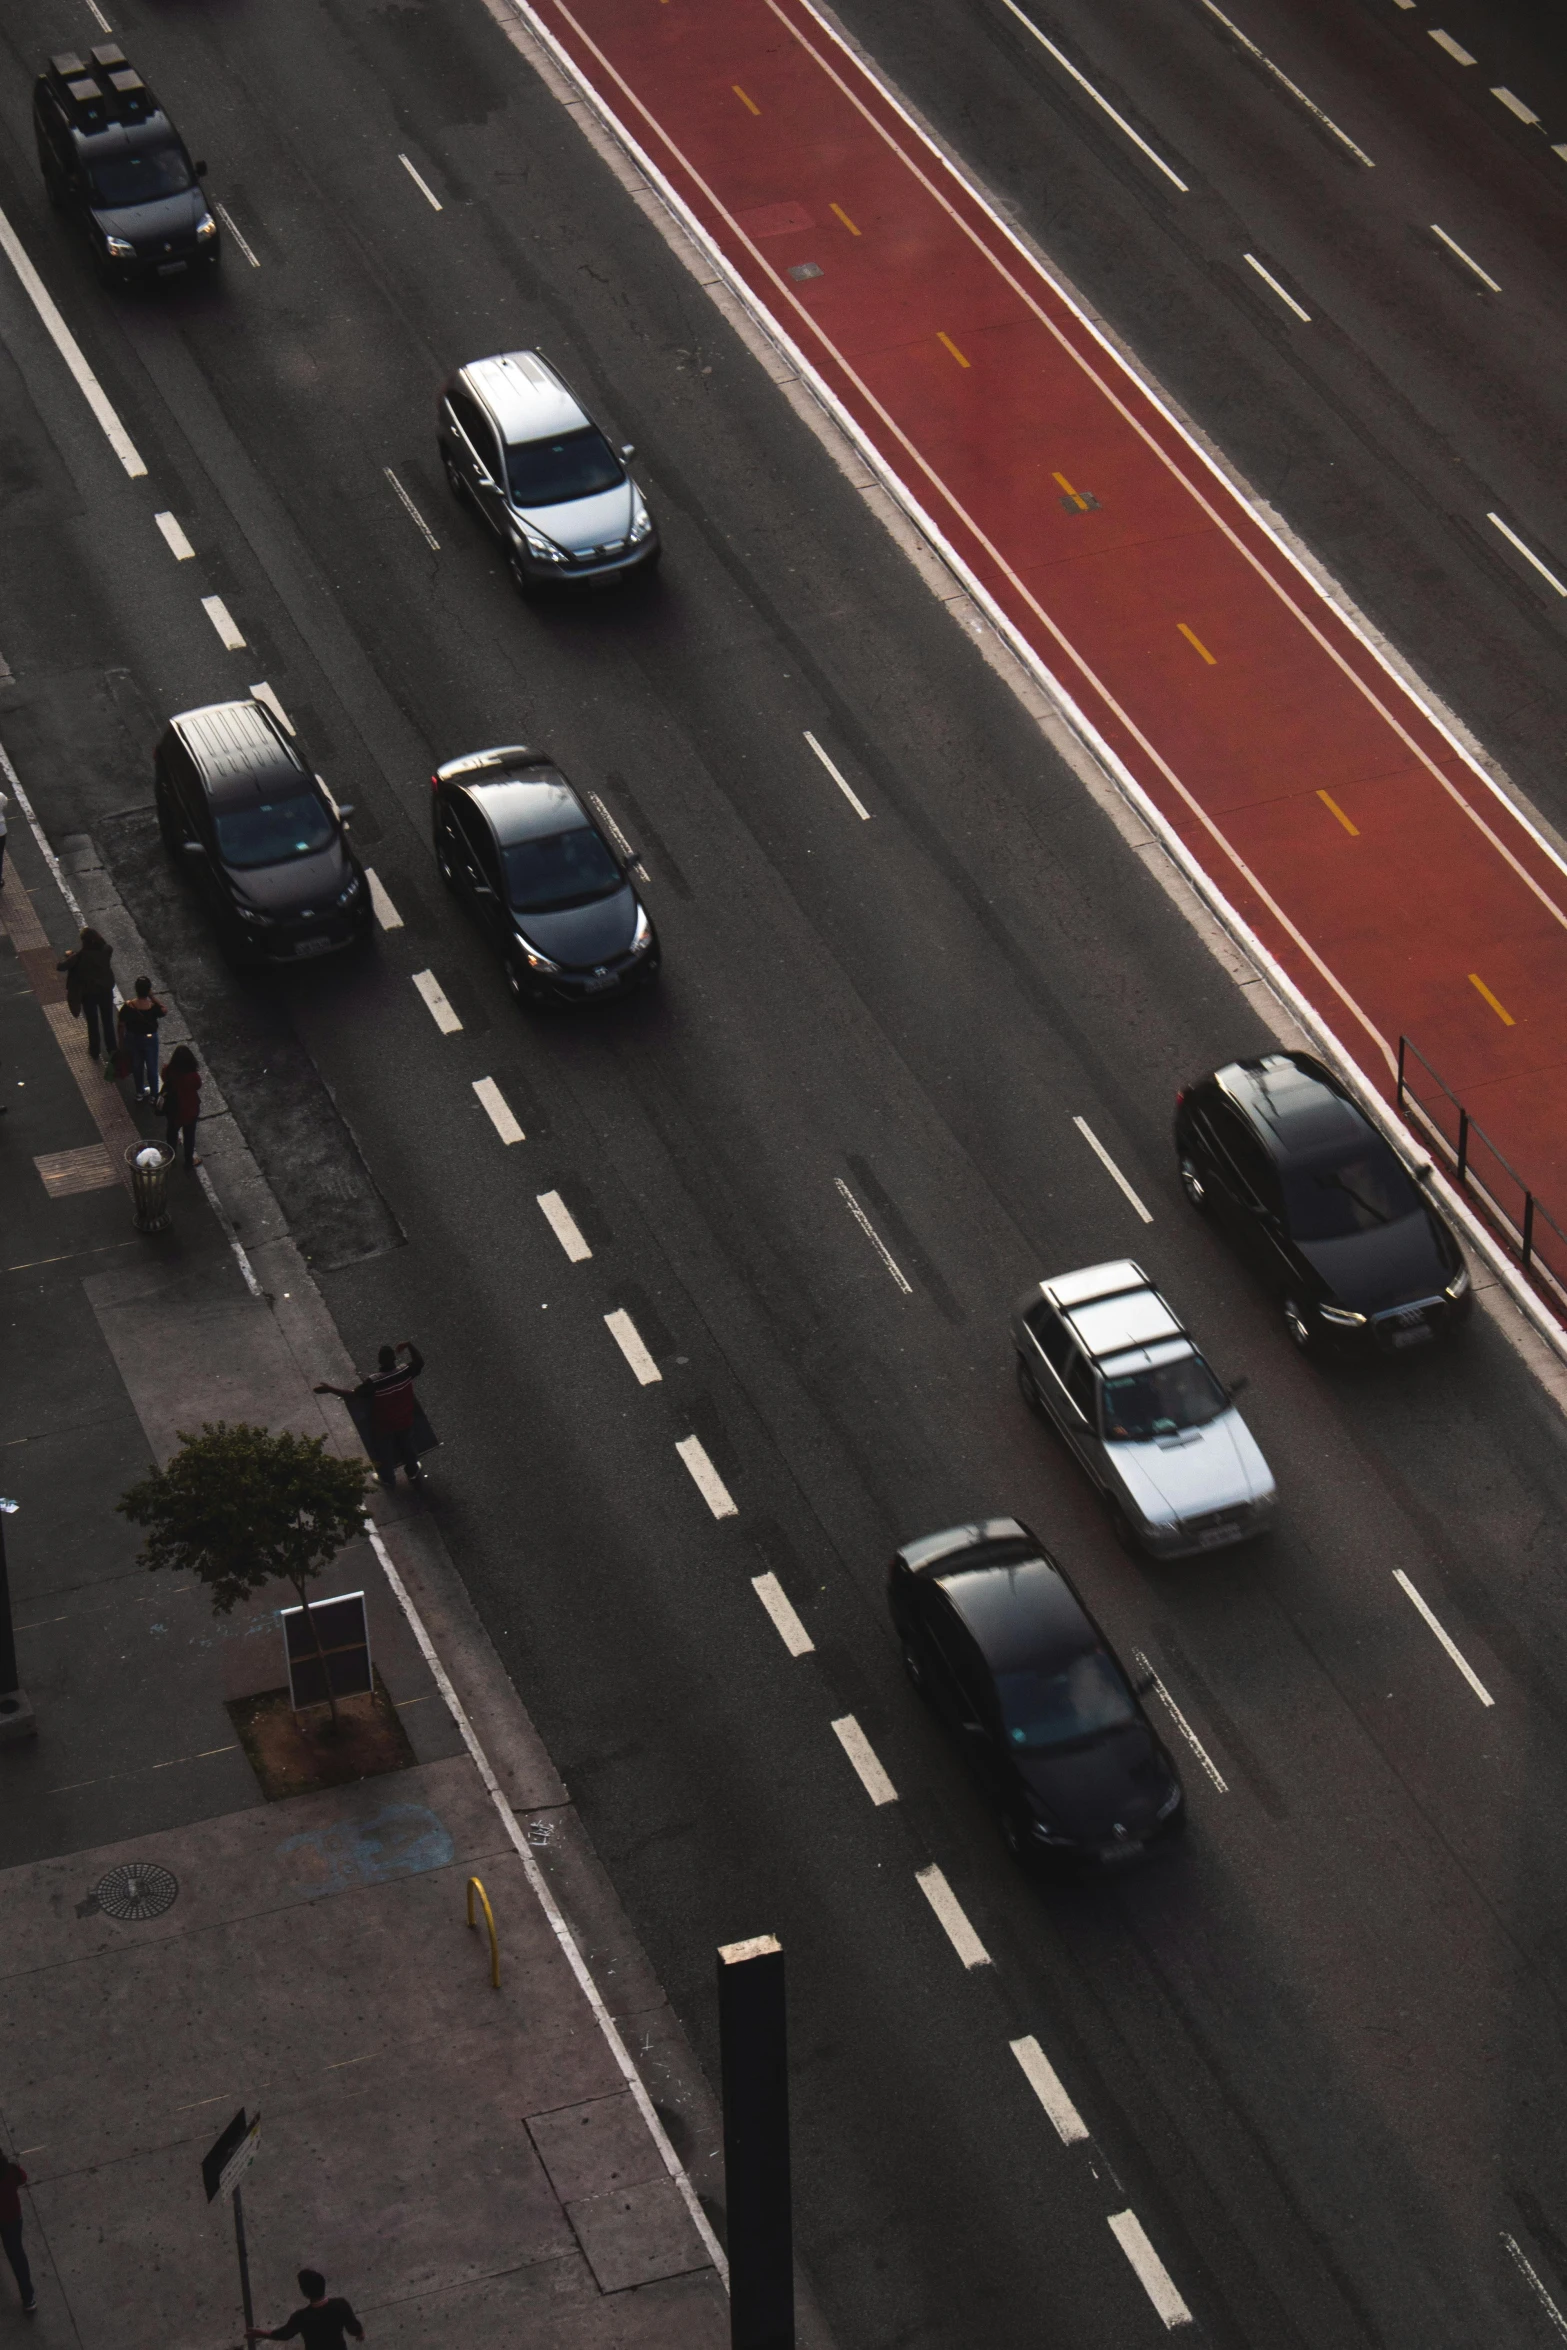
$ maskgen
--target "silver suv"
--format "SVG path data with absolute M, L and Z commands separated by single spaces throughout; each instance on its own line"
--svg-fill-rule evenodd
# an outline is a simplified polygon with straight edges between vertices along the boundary
M 437 426 L 442 464 L 453 495 L 474 506 L 503 542 L 516 585 L 525 593 L 542 584 L 602 581 L 651 568 L 661 552 L 658 534 L 642 495 L 626 469 L 635 452 L 629 444 L 616 450 L 552 367 L 535 351 L 518 351 L 469 363 L 443 387 Z
M 1029 1403 L 1052 1419 L 1103 1495 L 1123 1544 L 1161 1558 L 1186 1556 L 1248 1539 L 1267 1530 L 1276 1514 L 1276 1481 L 1232 1399 L 1160 1293 L 1135 1262 L 1121 1259 L 1042 1282 L 1019 1301 L 1012 1322 L 1020 1388 Z

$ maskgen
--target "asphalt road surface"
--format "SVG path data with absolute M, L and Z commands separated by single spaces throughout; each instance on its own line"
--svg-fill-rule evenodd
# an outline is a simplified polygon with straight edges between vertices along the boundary
M 425 1350 L 440 1521 L 672 1998 L 714 2072 L 713 1945 L 772 1929 L 789 1950 L 799 2254 L 842 2345 L 1134 2345 L 1163 2339 L 1172 2292 L 1216 2345 L 1541 2345 L 1567 2295 L 1560 1831 L 1566 1772 L 1561 1419 L 1493 1323 L 1397 1375 L 1324 1376 L 1290 1354 L 1273 1309 L 1181 1203 L 1168 1138 L 1176 1085 L 1269 1037 L 1261 1019 L 477 0 L 106 8 L 112 30 L 178 114 L 234 227 L 221 288 L 111 298 L 45 206 L 30 151 L 29 79 L 48 51 L 104 37 L 84 0 L 17 0 L 0 27 L 0 203 L 147 466 L 128 479 L 10 267 L 0 267 L 0 733 L 52 834 L 96 836 L 360 1352 L 411 1333 Z M 1198 226 L 1173 226 L 1119 145 L 1037 68 L 988 1 L 853 21 L 989 173 L 987 91 L 1012 79 L 1004 127 L 1043 192 L 1035 230 L 1486 738 L 1552 808 L 1558 600 L 1485 537 L 1488 504 L 1567 558 L 1547 270 L 1560 215 L 1537 161 L 1371 9 L 1324 12 L 1293 75 L 1377 157 L 1362 182 L 1191 9 L 1095 12 L 1144 136 L 1203 166 Z M 1185 1849 L 1104 1883 L 1044 1890 L 1024 1880 L 902 1673 L 880 1592 L 894 1540 L 997 1508 L 1019 1511 L 1060 1550 L 1123 1650 L 1150 1658 L 1212 1767 L 1171 1726 L 1194 1816 Z M 1266 1549 L 1160 1571 L 1134 1566 L 1013 1388 L 1005 1312 L 1033 1277 L 1133 1252 L 1191 1318 L 1279 1472 L 1284 1523 Z M 254 981 L 227 972 L 155 842 L 149 752 L 164 715 L 268 682 L 354 822 L 398 924 L 361 959 Z M 437 759 L 521 738 L 545 744 L 643 853 L 666 962 L 659 996 L 591 1020 L 524 1020 L 430 861 L 426 777 Z M 538 343 L 639 455 L 667 548 L 656 585 L 562 610 L 519 603 L 494 548 L 444 494 L 433 444 L 434 391 L 454 362 Z M 1516 332 L 1419 245 L 1422 293 L 1354 308 L 1375 252 L 1320 290 L 1307 269 L 1348 205 L 1413 283 L 1416 246 L 1385 186 L 1454 152 L 1459 121 L 1481 157 L 1453 233 L 1530 305 Z M 1346 312 L 1309 360 L 1217 246 L 1224 210 L 1303 301 Z M 1037 2040 L 1089 2134 L 1064 2144 L 1009 2045 Z M 1351 114 L 1326 67 L 1357 39 L 1386 66 L 1378 108 Z M 935 1866 L 985 1952 L 966 1967 L 917 1876 Z M 832 1724 L 855 1720 L 897 1793 L 875 1805 Z M 792 1656 L 753 1582 L 772 1575 L 815 1645 Z M 661 1375 L 644 1384 L 605 1322 L 626 1313 Z M 493 1078 L 527 1138 L 504 1144 L 473 1087 Z M 443 1034 L 412 979 L 430 970 L 463 1024 Z M 215 596 L 245 643 L 226 651 L 202 599 Z

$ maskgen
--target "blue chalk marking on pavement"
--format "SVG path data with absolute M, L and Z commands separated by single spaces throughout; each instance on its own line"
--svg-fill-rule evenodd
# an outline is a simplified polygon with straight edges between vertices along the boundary
M 315 1878 L 305 1889 L 312 1898 L 450 1865 L 456 1855 L 452 1837 L 434 1812 L 421 1806 L 394 1803 L 366 1820 L 344 1822 L 289 1838 L 279 1848 L 279 1857 L 309 1854 L 314 1864 L 299 1872 Z

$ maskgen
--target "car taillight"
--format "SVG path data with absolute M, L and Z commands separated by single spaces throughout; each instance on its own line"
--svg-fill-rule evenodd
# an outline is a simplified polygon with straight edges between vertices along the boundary
M 432 793 L 438 793 L 440 784 L 440 779 L 438 774 L 432 774 L 430 781 L 430 786 Z
M 1178 1107 L 1182 1105 L 1187 1097 L 1187 1089 L 1183 1088 L 1177 1090 L 1176 1103 Z

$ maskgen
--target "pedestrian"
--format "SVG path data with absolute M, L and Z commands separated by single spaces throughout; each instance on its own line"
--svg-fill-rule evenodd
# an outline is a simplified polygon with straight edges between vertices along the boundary
M 56 968 L 66 975 L 68 1007 L 73 1017 L 86 1016 L 89 1054 L 111 1064 L 115 1051 L 114 985 L 111 947 L 93 927 L 82 928 L 79 945 Z
M 167 1143 L 172 1150 L 182 1135 L 187 1170 L 200 1165 L 201 1161 L 194 1148 L 196 1125 L 200 1115 L 201 1075 L 194 1055 L 189 1046 L 181 1044 L 175 1047 L 162 1071 L 162 1087 L 159 1098 L 165 1114 Z
M 136 1099 L 149 1102 L 158 1091 L 159 1061 L 159 1023 L 165 1015 L 165 1008 L 152 992 L 150 979 L 141 975 L 136 979 L 134 995 L 121 1004 L 119 1018 L 120 1037 L 129 1061 L 129 1072 L 135 1083 Z
M 370 1432 L 369 1448 L 381 1486 L 389 1491 L 394 1487 L 396 1470 L 401 1465 L 411 1485 L 422 1486 L 425 1482 L 414 1438 L 415 1397 L 413 1383 L 425 1367 L 421 1353 L 411 1341 L 403 1341 L 396 1346 L 384 1345 L 378 1351 L 378 1369 L 351 1390 L 322 1382 L 315 1387 L 318 1394 L 334 1394 L 346 1401 L 367 1403 Z
M 364 2330 L 347 2300 L 341 2297 L 326 2298 L 326 2279 L 316 2270 L 305 2268 L 298 2271 L 297 2285 L 306 2298 L 306 2305 L 296 2310 L 284 2326 L 270 2331 L 253 2326 L 246 2329 L 247 2342 L 265 2339 L 284 2341 L 300 2336 L 305 2350 L 346 2350 L 345 2332 L 361 2343 L 365 2338 Z
M 19 2189 L 27 2184 L 27 2174 L 18 2163 L 0 2158 L 0 2240 L 19 2287 L 24 2314 L 36 2314 L 38 2305 L 29 2265 L 22 2241 L 23 2225 Z

